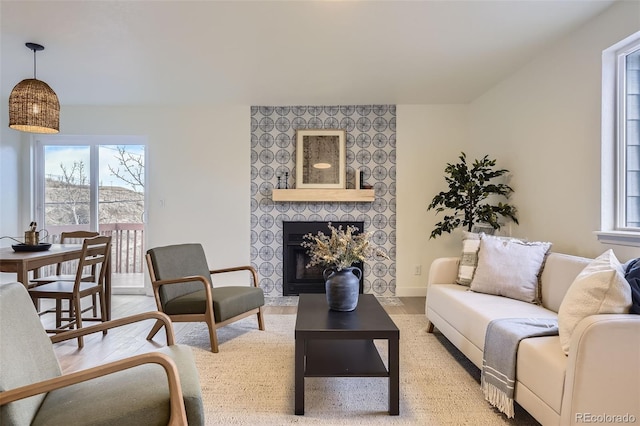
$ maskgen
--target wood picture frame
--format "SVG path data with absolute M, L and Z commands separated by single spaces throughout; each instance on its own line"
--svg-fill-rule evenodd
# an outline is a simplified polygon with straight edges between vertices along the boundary
M 297 129 L 296 134 L 296 188 L 333 188 L 344 189 L 346 185 L 346 130 L 334 129 Z

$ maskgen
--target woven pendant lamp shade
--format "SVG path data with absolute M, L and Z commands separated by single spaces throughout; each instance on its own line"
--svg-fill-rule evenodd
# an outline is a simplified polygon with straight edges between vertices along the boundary
M 59 118 L 60 104 L 57 96 L 47 83 L 34 78 L 23 80 L 14 87 L 9 98 L 9 127 L 16 130 L 34 133 L 48 133 L 50 134 L 59 132 Z

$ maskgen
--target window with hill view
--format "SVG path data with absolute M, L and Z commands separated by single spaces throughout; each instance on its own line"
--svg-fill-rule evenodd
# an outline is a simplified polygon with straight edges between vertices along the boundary
M 144 285 L 143 273 L 145 192 L 145 144 L 124 143 L 117 137 L 91 138 L 73 138 L 61 136 L 39 137 L 36 146 L 36 214 L 39 227 L 47 230 L 51 242 L 57 242 L 61 232 L 76 230 L 89 230 L 112 236 L 112 259 L 113 273 L 131 275 L 123 287 Z

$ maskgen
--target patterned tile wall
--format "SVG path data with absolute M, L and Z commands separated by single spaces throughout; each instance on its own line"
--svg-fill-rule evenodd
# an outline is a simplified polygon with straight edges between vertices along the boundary
M 364 230 L 372 233 L 372 242 L 387 253 L 391 259 L 366 261 L 364 271 L 364 292 L 382 296 L 395 296 L 396 280 L 395 258 L 396 254 L 396 105 L 343 105 L 339 106 L 253 106 L 251 112 L 251 263 L 258 271 L 265 296 L 282 296 L 282 221 L 364 221 Z M 374 186 L 376 196 L 374 203 L 332 202 L 272 202 L 271 191 L 277 187 L 279 175 L 283 183 L 285 173 L 289 173 L 288 188 L 295 188 L 296 129 L 346 129 L 346 142 L 347 188 L 355 188 L 355 172 L 358 168 L 364 172 L 364 182 Z

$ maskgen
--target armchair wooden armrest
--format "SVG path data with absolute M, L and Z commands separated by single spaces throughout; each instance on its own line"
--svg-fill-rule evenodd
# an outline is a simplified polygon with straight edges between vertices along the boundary
M 252 276 L 252 282 L 254 287 L 258 287 L 259 285 L 257 271 L 252 266 L 247 265 L 241 266 L 219 269 L 211 270 L 209 272 L 212 274 L 216 274 L 232 272 L 241 271 L 246 270 L 250 272 Z
M 175 337 L 171 320 L 168 315 L 157 311 L 146 312 L 121 318 L 90 326 L 68 331 L 54 335 L 50 337 L 52 343 L 56 343 L 97 332 L 99 332 L 145 320 L 155 319 L 156 323 L 159 327 L 164 326 L 166 331 L 167 346 L 175 344 Z
M 0 406 L 8 403 L 82 382 L 145 364 L 153 363 L 161 365 L 166 372 L 169 386 L 171 412 L 170 416 L 169 425 L 187 425 L 187 420 L 180 380 L 176 364 L 170 357 L 161 353 L 154 352 L 134 356 L 95 367 L 46 380 L 6 391 L 0 392 Z

